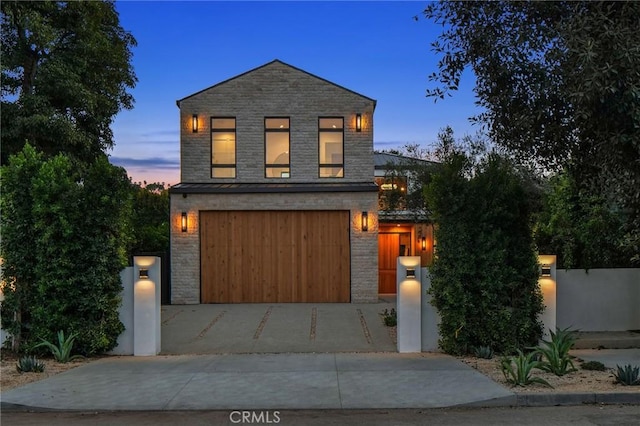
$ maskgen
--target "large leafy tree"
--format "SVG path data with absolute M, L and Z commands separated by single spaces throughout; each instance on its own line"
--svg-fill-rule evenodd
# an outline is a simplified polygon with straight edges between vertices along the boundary
M 132 35 L 122 28 L 113 1 L 27 2 L 6 0 L 1 3 L 2 55 L 2 126 L 2 164 L 6 163 L 9 155 L 19 152 L 27 140 L 39 150 L 48 155 L 64 153 L 79 161 L 89 163 L 113 145 L 113 136 L 110 126 L 115 115 L 122 109 L 132 109 L 133 97 L 127 90 L 134 87 L 137 80 L 131 64 L 131 48 L 137 44 Z
M 628 234 L 626 243 L 637 256 L 640 251 L 640 113 L 640 2 L 631 1 L 611 2 L 462 2 L 443 1 L 429 4 L 423 13 L 427 18 L 443 25 L 444 31 L 431 46 L 441 57 L 437 71 L 429 77 L 436 85 L 426 93 L 437 100 L 456 90 L 464 70 L 471 67 L 476 77 L 475 93 L 482 112 L 474 118 L 486 126 L 489 135 L 494 142 L 506 148 L 522 162 L 532 162 L 549 170 L 560 170 L 566 167 L 583 189 L 605 196 L 610 204 L 624 209 Z

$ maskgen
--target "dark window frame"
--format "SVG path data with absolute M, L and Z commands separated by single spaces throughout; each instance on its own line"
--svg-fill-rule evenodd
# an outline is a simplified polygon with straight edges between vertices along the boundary
M 217 179 L 236 179 L 237 177 L 237 117 L 233 116 L 210 116 L 210 151 L 211 173 L 211 177 Z M 213 164 L 213 139 L 214 133 L 234 133 L 234 153 L 235 163 L 231 164 Z M 235 124 L 234 128 L 214 128 L 213 123 L 214 119 L 233 119 Z M 234 173 L 234 177 L 214 177 L 213 174 L 215 168 L 233 169 Z
M 263 121 L 264 129 L 264 175 L 266 179 L 287 179 L 291 177 L 291 116 L 265 116 Z M 288 140 L 289 150 L 289 163 L 287 164 L 280 163 L 268 164 L 267 161 L 267 133 L 287 133 L 289 136 Z M 267 128 L 267 120 L 271 119 L 287 120 L 288 124 L 287 128 Z M 287 168 L 289 171 L 287 176 L 273 177 L 267 175 L 267 170 L 277 168 Z
M 345 118 L 342 116 L 320 116 L 318 119 L 318 134 L 317 138 L 318 142 L 318 178 L 325 179 L 335 178 L 342 179 L 345 177 L 345 165 L 344 167 L 345 159 Z M 321 146 L 320 137 L 322 132 L 341 133 L 342 135 L 342 163 L 320 163 L 321 153 Z M 328 128 L 323 128 L 320 124 L 322 119 L 338 119 L 342 120 L 342 127 L 338 129 Z M 342 168 L 342 176 L 322 176 L 320 171 L 324 168 Z

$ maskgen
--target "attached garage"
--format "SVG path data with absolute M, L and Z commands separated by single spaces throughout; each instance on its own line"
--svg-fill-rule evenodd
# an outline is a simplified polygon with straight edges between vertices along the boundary
M 200 303 L 225 303 L 350 302 L 351 287 L 350 212 L 345 210 L 263 211 L 200 211 Z

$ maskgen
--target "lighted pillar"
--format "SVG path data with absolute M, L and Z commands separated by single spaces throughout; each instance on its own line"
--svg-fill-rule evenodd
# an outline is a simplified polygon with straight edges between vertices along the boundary
M 397 340 L 398 352 L 402 353 L 411 352 L 421 352 L 421 277 L 420 256 L 400 256 L 397 261 Z
M 550 340 L 550 330 L 555 332 L 556 326 L 556 317 L 557 293 L 556 288 L 557 284 L 556 277 L 556 255 L 539 255 L 539 263 L 541 267 L 539 280 L 539 284 L 543 297 L 544 309 L 539 318 L 543 326 L 543 339 Z
M 157 355 L 160 351 L 160 302 L 161 262 L 159 257 L 143 256 L 134 256 L 134 341 L 133 348 L 134 356 L 150 356 Z

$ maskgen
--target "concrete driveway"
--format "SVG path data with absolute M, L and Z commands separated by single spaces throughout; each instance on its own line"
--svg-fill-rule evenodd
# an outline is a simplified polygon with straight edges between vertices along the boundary
M 161 314 L 162 328 L 161 344 L 162 354 L 211 354 L 234 353 L 285 353 L 386 352 L 397 352 L 397 347 L 390 334 L 390 329 L 383 324 L 381 313 L 396 307 L 395 297 L 381 298 L 379 303 L 369 304 L 223 304 L 201 305 L 163 305 Z

